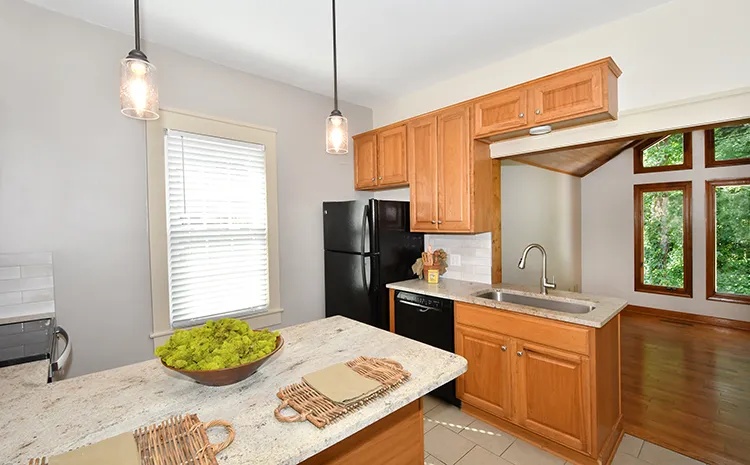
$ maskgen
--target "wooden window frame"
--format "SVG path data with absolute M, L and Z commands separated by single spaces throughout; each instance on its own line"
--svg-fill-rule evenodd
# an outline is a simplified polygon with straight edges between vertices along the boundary
M 750 157 L 737 159 L 725 160 L 716 160 L 715 155 L 715 128 L 704 130 L 705 150 L 704 149 L 705 162 L 705 167 L 708 168 L 730 166 L 745 165 L 750 164 Z
M 706 296 L 707 300 L 735 303 L 744 304 L 750 304 L 750 295 L 746 296 L 740 295 L 718 293 L 716 290 L 716 230 L 715 191 L 716 187 L 736 185 L 750 185 L 750 177 L 744 178 L 736 178 L 709 180 L 705 181 L 706 215 Z
M 658 172 L 684 170 L 692 169 L 693 165 L 692 138 L 692 132 L 683 132 L 683 163 L 678 165 L 647 167 L 643 166 L 643 152 L 650 147 L 672 135 L 679 134 L 679 132 L 662 136 L 646 139 L 634 146 L 634 174 L 638 174 Z
M 689 298 L 693 298 L 693 267 L 692 214 L 692 181 L 687 181 L 640 184 L 634 185 L 634 265 L 635 291 Z M 644 260 L 643 221 L 643 194 L 650 192 L 675 191 L 677 190 L 683 191 L 683 253 L 684 275 L 684 288 L 678 289 L 644 284 L 643 264 Z

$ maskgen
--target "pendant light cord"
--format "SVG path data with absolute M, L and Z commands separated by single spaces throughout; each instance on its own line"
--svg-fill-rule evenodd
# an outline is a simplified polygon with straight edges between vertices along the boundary
M 332 0 L 333 31 L 333 57 L 334 79 L 334 110 L 338 112 L 338 101 L 337 78 L 337 52 L 336 29 L 336 15 L 335 0 Z
M 140 36 L 140 27 L 139 0 L 134 0 L 135 16 L 135 51 L 141 51 Z

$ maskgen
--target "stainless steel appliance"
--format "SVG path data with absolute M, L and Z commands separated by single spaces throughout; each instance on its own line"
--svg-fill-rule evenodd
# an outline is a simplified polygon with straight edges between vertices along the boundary
M 395 295 L 395 333 L 453 353 L 455 352 L 454 320 L 454 303 L 450 300 L 402 291 L 397 291 Z M 431 394 L 441 398 L 447 402 L 460 407 L 462 402 L 456 397 L 456 382 L 453 380 L 448 383 L 434 390 Z
M 54 318 L 41 319 L 0 325 L 0 367 L 15 365 L 43 360 L 49 360 L 48 382 L 54 381 L 65 368 L 71 351 L 71 343 L 69 335 L 62 327 L 56 326 Z M 58 343 L 61 339 L 65 343 L 61 351 Z
M 328 202 L 323 203 L 325 271 L 325 294 L 326 316 L 340 315 L 384 329 L 389 329 L 389 302 L 386 284 L 415 277 L 410 267 L 424 250 L 424 234 L 410 232 L 409 202 L 383 201 L 372 199 L 367 202 L 362 201 Z

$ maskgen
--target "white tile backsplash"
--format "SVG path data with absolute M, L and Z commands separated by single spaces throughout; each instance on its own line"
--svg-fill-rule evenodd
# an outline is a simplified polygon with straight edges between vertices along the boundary
M 491 284 L 491 232 L 473 235 L 425 234 L 425 248 L 432 246 L 433 250 L 442 248 L 449 254 L 457 254 L 461 255 L 462 266 L 449 266 L 447 272 L 442 276 L 446 278 L 480 282 Z
M 21 271 L 21 277 L 25 278 L 46 277 L 53 277 L 53 270 L 52 265 L 27 265 L 20 267 Z
M 19 304 L 22 303 L 22 292 L 6 292 L 4 293 L 0 293 L 0 306 Z
M 6 280 L 0 281 L 0 293 L 6 292 L 33 290 L 45 289 L 53 287 L 53 277 L 43 277 L 41 278 L 25 278 Z
M 52 253 L 30 253 L 28 254 L 0 254 L 0 321 L 22 321 L 23 317 L 55 312 L 54 295 Z
M 21 277 L 20 267 L 17 266 L 13 267 L 0 267 L 0 280 L 17 279 Z
M 51 287 L 50 289 L 46 289 L 26 291 L 22 291 L 22 303 L 28 303 L 35 302 L 50 301 L 54 300 L 54 291 Z

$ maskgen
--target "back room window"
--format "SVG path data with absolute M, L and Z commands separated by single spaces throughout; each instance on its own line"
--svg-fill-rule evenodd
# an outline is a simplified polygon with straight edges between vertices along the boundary
M 644 184 L 634 186 L 635 216 L 635 291 L 688 297 L 692 297 L 692 249 L 691 222 L 691 182 L 674 182 L 672 183 Z
M 643 173 L 678 170 L 692 169 L 692 133 L 679 133 L 657 138 L 648 139 L 636 145 L 634 149 L 634 174 Z
M 740 125 L 729 126 L 707 130 L 705 133 L 705 161 L 706 167 L 728 166 L 746 164 L 750 164 L 750 123 Z
M 741 303 L 750 303 L 750 178 L 706 181 L 707 210 L 707 299 Z

